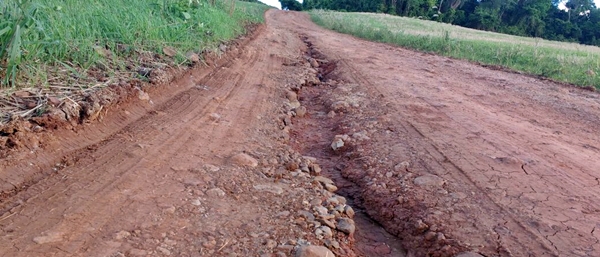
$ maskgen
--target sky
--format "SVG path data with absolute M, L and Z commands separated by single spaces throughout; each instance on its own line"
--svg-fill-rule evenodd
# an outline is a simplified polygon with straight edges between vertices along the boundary
M 276 7 L 280 9 L 281 7 L 279 0 L 258 0 L 268 5 L 270 5 Z M 594 0 L 596 7 L 600 7 L 600 0 Z M 301 2 L 300 0 L 299 2 Z
M 281 9 L 281 6 L 279 0 L 258 0 L 268 5 L 273 6 L 277 8 Z M 597 0 L 599 1 L 600 1 L 600 0 Z

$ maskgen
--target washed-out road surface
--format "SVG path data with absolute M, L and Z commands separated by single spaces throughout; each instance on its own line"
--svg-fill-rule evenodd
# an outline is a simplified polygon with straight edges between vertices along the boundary
M 600 256 L 600 94 L 511 72 L 486 68 L 475 64 L 372 42 L 325 30 L 312 23 L 307 14 L 272 10 L 265 13 L 267 23 L 209 67 L 197 67 L 169 84 L 147 89 L 150 98 L 135 98 L 108 109 L 101 120 L 82 125 L 29 133 L 40 141 L 33 146 L 11 150 L 0 166 L 0 256 L 302 256 L 306 244 L 323 245 L 339 256 L 477 256 Z

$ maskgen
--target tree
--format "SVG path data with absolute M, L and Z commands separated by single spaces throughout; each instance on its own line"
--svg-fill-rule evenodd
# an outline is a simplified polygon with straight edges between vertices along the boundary
M 284 10 L 298 11 L 302 11 L 302 4 L 299 2 L 295 0 L 279 0 L 279 1 L 281 4 L 281 8 Z

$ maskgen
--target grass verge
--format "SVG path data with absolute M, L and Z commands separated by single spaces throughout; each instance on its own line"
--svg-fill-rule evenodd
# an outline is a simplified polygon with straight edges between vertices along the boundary
M 143 60 L 140 56 L 156 54 L 161 55 L 168 54 L 163 50 L 167 47 L 175 64 L 187 63 L 186 54 L 216 47 L 222 42 L 230 40 L 244 32 L 244 26 L 248 23 L 261 22 L 267 6 L 260 4 L 228 0 L 91 0 L 82 2 L 78 0 L 15 0 L 11 1 L 0 1 L 0 75 L 3 87 L 46 87 L 51 85 L 87 87 L 93 79 L 87 79 L 89 70 L 98 69 L 110 77 L 120 73 L 132 73 L 132 67 Z
M 551 41 L 534 38 L 528 38 L 475 30 L 436 22 L 381 14 L 359 13 L 344 13 L 318 10 L 314 10 L 309 13 L 314 22 L 323 27 L 347 34 L 374 41 L 393 44 L 417 50 L 434 53 L 455 58 L 468 60 L 490 65 L 496 65 L 534 75 L 538 75 L 559 81 L 580 86 L 600 89 L 600 76 L 597 75 L 600 70 L 600 48 L 576 44 Z

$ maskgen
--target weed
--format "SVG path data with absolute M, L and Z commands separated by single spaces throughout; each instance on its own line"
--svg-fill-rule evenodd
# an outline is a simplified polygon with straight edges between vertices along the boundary
M 469 60 L 485 64 L 496 65 L 581 86 L 593 86 L 600 89 L 600 76 L 596 75 L 600 68 L 600 48 L 576 44 L 521 37 L 469 29 L 441 23 L 410 18 L 377 14 L 357 13 L 342 13 L 318 10 L 310 11 L 313 21 L 322 26 L 336 31 L 379 42 L 390 43 L 417 50 L 435 53 L 450 57 Z

